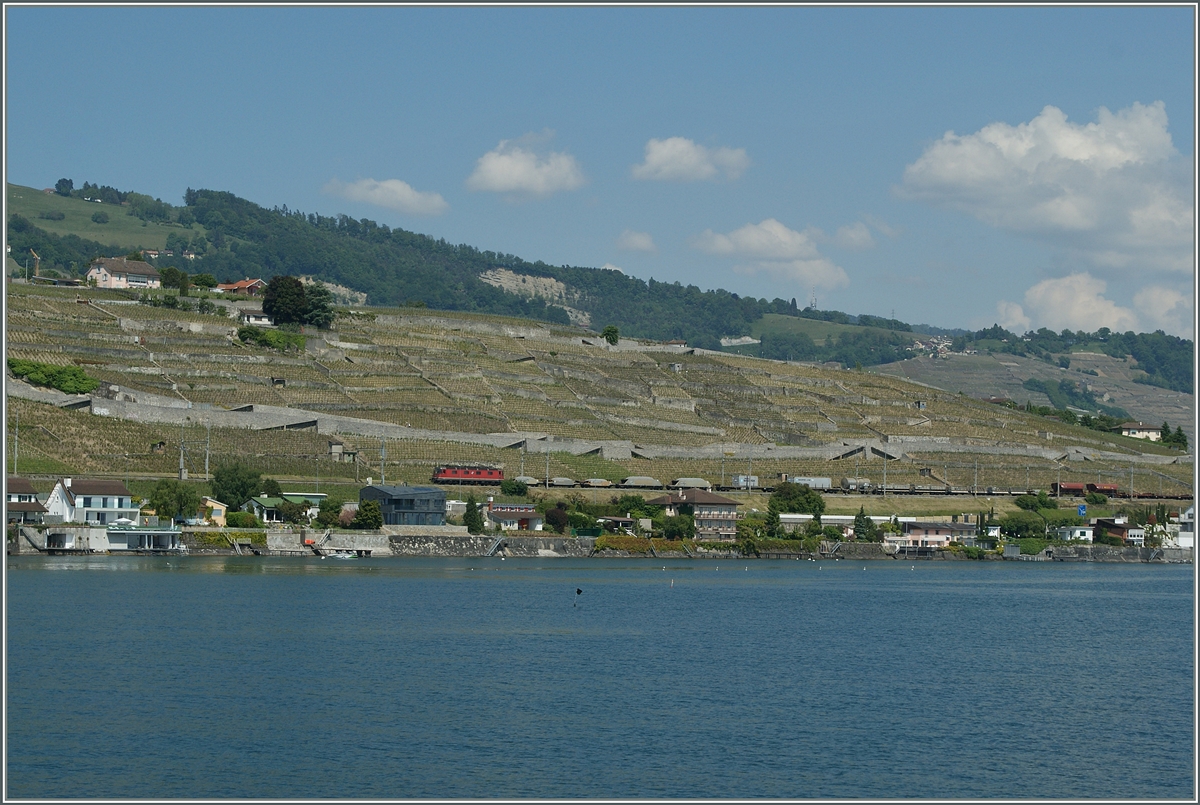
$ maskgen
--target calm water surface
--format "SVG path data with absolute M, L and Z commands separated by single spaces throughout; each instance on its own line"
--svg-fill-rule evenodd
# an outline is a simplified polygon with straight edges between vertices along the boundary
M 1193 794 L 1193 567 L 1175 566 L 1021 563 L 701 561 L 514 559 L 378 559 L 343 561 L 290 558 L 11 557 L 7 574 L 7 796 L 11 798 L 628 797 L 942 798 L 1045 797 L 1191 798 Z

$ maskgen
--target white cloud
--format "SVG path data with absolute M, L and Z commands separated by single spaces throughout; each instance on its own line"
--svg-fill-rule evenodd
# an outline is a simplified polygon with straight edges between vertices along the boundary
M 849 284 L 849 278 L 843 269 L 824 257 L 813 259 L 801 259 L 786 261 L 762 261 L 747 265 L 738 265 L 733 268 L 736 273 L 753 276 L 760 274 L 766 274 L 784 282 L 797 284 L 806 288 L 814 286 L 825 289 L 843 287 Z
M 898 227 L 893 227 L 877 217 L 870 215 L 864 215 L 863 220 L 873 228 L 882 234 L 889 238 L 894 238 L 900 235 L 903 231 Z
M 623 269 L 613 264 L 607 262 L 600 268 L 606 270 L 611 270 L 623 274 L 625 273 Z
M 528 136 L 518 141 L 504 140 L 493 150 L 480 157 L 472 174 L 467 180 L 467 188 L 474 191 L 486 191 L 537 196 L 546 196 L 560 191 L 577 189 L 586 181 L 581 169 L 574 157 L 565 152 L 550 152 L 542 156 L 524 145 L 534 139 L 547 139 L 553 132 L 546 132 L 540 138 Z
M 1190 339 L 1194 339 L 1194 314 L 1191 297 L 1172 289 L 1159 286 L 1148 286 L 1136 293 L 1132 301 L 1146 329 L 1161 330 L 1167 333 Z
M 1066 328 L 1091 332 L 1103 327 L 1120 332 L 1139 329 L 1138 317 L 1131 309 L 1122 307 L 1104 296 L 1108 283 L 1085 273 L 1078 273 L 1060 278 L 1043 280 L 1025 291 L 1023 306 L 1005 302 L 998 303 L 998 312 L 1007 316 L 1015 325 L 1022 317 L 1027 323 L 1024 329 L 1047 327 L 1056 331 Z
M 695 247 L 710 254 L 747 256 L 768 259 L 812 259 L 819 256 L 811 233 L 803 233 L 790 229 L 775 219 L 771 218 L 756 224 L 748 224 L 728 234 L 719 234 L 707 229 L 693 240 Z
M 874 248 L 876 243 L 868 228 L 862 221 L 839 227 L 834 239 L 837 244 L 843 248 L 851 250 L 862 250 Z
M 617 239 L 616 244 L 618 248 L 629 251 L 640 251 L 653 253 L 657 252 L 657 248 L 650 234 L 626 229 L 621 234 Z
M 739 178 L 750 165 L 750 161 L 744 149 L 719 148 L 709 149 L 683 137 L 671 137 L 664 140 L 650 139 L 645 146 L 645 158 L 642 164 L 633 166 L 632 174 L 635 179 L 668 181 L 691 181 L 715 179 L 722 173 L 726 179 L 733 180 Z
M 798 232 L 787 227 L 775 219 L 767 219 L 757 224 L 748 224 L 728 234 L 721 234 L 706 230 L 693 240 L 694 247 L 711 254 L 726 256 L 752 258 L 754 262 L 735 265 L 734 271 L 741 274 L 754 275 L 765 273 L 783 281 L 824 288 L 836 288 L 849 284 L 849 278 L 843 269 L 819 254 L 813 239 L 820 230 Z
M 439 193 L 417 191 L 404 181 L 396 179 L 377 181 L 373 179 L 363 179 L 347 184 L 335 178 L 324 185 L 323 192 L 345 198 L 352 201 L 363 202 L 400 211 L 404 213 L 416 215 L 439 215 L 449 210 L 449 205 Z
M 999 300 L 996 305 L 997 309 L 998 324 L 1011 332 L 1021 334 L 1031 329 L 1031 320 L 1025 314 L 1020 304 Z
M 1109 270 L 1133 267 L 1183 273 L 1193 271 L 1191 161 L 1180 157 L 1172 143 L 1163 102 L 1136 104 L 1115 113 L 1101 107 L 1096 122 L 1082 125 L 1069 122 L 1062 111 L 1050 105 L 1031 121 L 1014 126 L 997 121 L 972 134 L 946 133 L 905 170 L 899 195 L 964 212 L 990 225 L 1038 238 L 1096 267 Z

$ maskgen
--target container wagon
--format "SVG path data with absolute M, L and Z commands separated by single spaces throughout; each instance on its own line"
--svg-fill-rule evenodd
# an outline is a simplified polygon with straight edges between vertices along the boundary
M 1110 497 L 1117 496 L 1119 492 L 1119 488 L 1117 484 L 1102 484 L 1089 482 L 1086 486 L 1088 492 L 1103 494 Z
M 733 475 L 731 488 L 736 489 L 755 489 L 759 488 L 759 480 L 758 476 L 752 475 Z
M 631 476 L 624 479 L 620 482 L 619 486 L 623 488 L 648 488 L 659 489 L 663 488 L 662 482 L 649 476 Z
M 786 482 L 801 485 L 808 485 L 812 490 L 828 491 L 833 488 L 831 478 L 825 477 L 793 476 L 781 472 L 780 477 L 781 482 Z
M 711 490 L 712 484 L 705 479 L 697 477 L 682 477 L 674 480 L 670 483 L 671 488 L 680 489 L 684 489 L 689 488 Z
M 873 485 L 868 478 L 858 478 L 842 477 L 840 484 L 843 491 L 850 492 L 868 493 L 873 489 Z
M 1073 496 L 1080 497 L 1085 494 L 1086 488 L 1083 483 L 1067 483 L 1051 482 L 1051 493 L 1056 496 Z
M 442 465 L 435 469 L 431 481 L 436 484 L 462 484 L 497 485 L 505 479 L 502 468 L 483 465 Z
M 549 482 L 549 487 L 575 487 L 576 483 L 574 480 L 568 477 L 552 477 Z

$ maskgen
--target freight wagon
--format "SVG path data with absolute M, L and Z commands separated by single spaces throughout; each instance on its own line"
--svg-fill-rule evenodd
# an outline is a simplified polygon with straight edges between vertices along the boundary
M 780 473 L 780 481 L 800 485 L 807 485 L 811 489 L 821 491 L 831 491 L 833 487 L 831 478 L 824 477 L 795 476 L 784 473 Z

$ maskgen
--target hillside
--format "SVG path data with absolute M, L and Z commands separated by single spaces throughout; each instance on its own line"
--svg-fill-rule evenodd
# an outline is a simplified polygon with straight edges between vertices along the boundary
M 1053 481 L 1109 479 L 1178 494 L 1190 488 L 1191 457 L 1160 446 L 984 403 L 881 374 L 820 368 L 624 339 L 614 347 L 578 328 L 487 315 L 373 308 L 343 310 L 330 331 L 309 331 L 304 351 L 282 353 L 240 342 L 231 319 L 143 305 L 118 292 L 9 285 L 9 357 L 82 368 L 103 385 L 78 411 L 9 380 L 9 429 L 21 418 L 21 473 L 174 473 L 181 436 L 189 444 L 189 471 L 201 473 L 196 445 L 211 437 L 210 463 L 244 460 L 269 473 L 333 480 L 375 475 L 386 444 L 387 478 L 420 484 L 441 461 L 501 463 L 509 472 L 616 480 L 629 475 L 706 477 L 715 482 L 737 473 L 883 477 L 885 455 L 889 483 L 928 484 L 932 476 L 957 486 L 1046 487 Z M 328 460 L 328 440 L 334 435 L 359 456 L 358 464 L 336 464 Z

